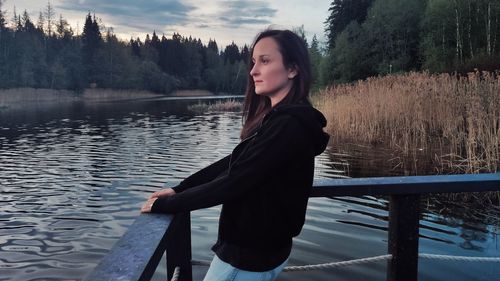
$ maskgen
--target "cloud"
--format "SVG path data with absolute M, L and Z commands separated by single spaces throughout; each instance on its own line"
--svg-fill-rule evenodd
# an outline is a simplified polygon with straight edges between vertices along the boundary
M 270 7 L 268 2 L 258 1 L 236 0 L 238 1 L 220 1 L 219 4 L 221 8 L 220 12 L 217 14 L 217 18 L 221 21 L 223 26 L 230 27 L 239 27 L 243 25 L 263 24 L 267 24 L 271 23 L 271 19 L 276 15 L 277 10 Z
M 188 14 L 196 8 L 179 0 L 109 0 L 105 1 L 97 0 L 66 0 L 58 3 L 56 7 L 60 9 L 71 11 L 77 11 L 96 13 L 97 17 L 101 17 L 119 27 L 127 27 L 139 30 L 146 31 L 153 29 L 162 29 L 168 25 L 181 25 L 186 23 L 189 19 Z
M 136 36 L 140 34 L 151 33 L 154 29 L 157 34 L 177 32 L 186 35 L 190 34 L 194 35 L 202 33 L 201 37 L 207 37 L 206 33 L 215 34 L 208 37 L 217 35 L 221 38 L 226 37 L 235 40 L 248 37 L 250 33 L 254 33 L 264 25 L 270 25 L 275 21 L 278 11 L 270 4 L 277 2 L 259 0 L 255 1 L 249 0 L 208 0 L 204 1 L 194 0 L 71 0 L 55 0 L 55 9 L 70 12 L 74 15 L 81 12 L 81 20 L 84 20 L 85 15 L 89 12 L 102 19 L 107 27 L 113 27 L 117 34 Z
M 197 28 L 204 29 L 206 28 L 210 28 L 210 25 L 206 24 L 198 24 L 194 26 Z
M 205 28 L 228 29 L 233 29 L 246 28 L 254 26 L 259 26 L 271 24 L 277 13 L 277 10 L 272 8 L 268 2 L 264 1 L 238 0 L 220 0 L 216 1 L 207 1 L 201 6 L 197 6 L 197 8 L 189 14 L 190 19 L 186 25 L 193 27 Z

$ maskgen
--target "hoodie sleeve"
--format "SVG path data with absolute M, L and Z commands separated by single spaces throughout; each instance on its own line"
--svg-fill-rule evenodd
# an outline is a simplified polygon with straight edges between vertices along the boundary
M 193 174 L 182 181 L 176 186 L 172 188 L 176 193 L 180 193 L 191 187 L 202 184 L 208 182 L 212 180 L 223 172 L 229 167 L 230 155 L 227 156 L 208 166 Z
M 268 178 L 273 176 L 277 171 L 281 171 L 295 161 L 303 161 L 305 156 L 313 156 L 313 149 L 309 141 L 304 127 L 294 118 L 288 115 L 283 115 L 277 117 L 268 124 L 249 144 L 247 151 L 242 153 L 237 159 L 233 159 L 228 172 L 221 175 L 209 182 L 192 187 L 172 196 L 157 199 L 152 207 L 152 212 L 159 213 L 176 213 L 210 207 L 235 200 L 246 194 Z

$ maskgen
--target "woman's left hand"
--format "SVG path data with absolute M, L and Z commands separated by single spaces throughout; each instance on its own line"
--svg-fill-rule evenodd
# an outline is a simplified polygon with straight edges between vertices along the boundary
M 146 203 L 142 206 L 141 211 L 141 213 L 150 213 L 151 211 L 152 206 L 154 202 L 159 198 L 155 197 L 153 198 L 149 198 Z

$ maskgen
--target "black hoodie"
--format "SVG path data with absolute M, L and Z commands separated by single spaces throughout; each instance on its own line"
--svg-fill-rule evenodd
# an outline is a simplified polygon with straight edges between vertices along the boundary
M 313 181 L 314 169 L 314 157 L 325 150 L 329 137 L 322 129 L 327 124 L 324 116 L 310 105 L 301 104 L 297 105 L 279 105 L 272 109 L 264 118 L 261 125 L 251 136 L 240 142 L 230 155 L 201 170 L 187 178 L 174 188 L 176 195 L 157 199 L 151 208 L 154 213 L 174 213 L 194 210 L 223 204 L 219 222 L 218 242 L 212 248 L 220 259 L 240 269 L 251 271 L 265 271 L 273 269 L 285 261 L 290 253 L 293 237 L 299 234 L 304 223 L 307 204 Z

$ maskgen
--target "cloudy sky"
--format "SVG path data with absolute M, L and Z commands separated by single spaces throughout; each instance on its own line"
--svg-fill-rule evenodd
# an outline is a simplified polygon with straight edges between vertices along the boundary
M 255 35 L 260 31 L 270 26 L 291 29 L 303 25 L 310 43 L 311 38 L 315 33 L 320 41 L 324 41 L 324 22 L 328 15 L 328 10 L 331 0 L 280 0 L 260 1 L 238 0 L 95 0 L 50 0 L 58 19 L 60 14 L 69 22 L 75 30 L 78 26 L 80 34 L 87 12 L 95 13 L 102 21 L 106 27 L 113 27 L 115 33 L 123 40 L 139 37 L 143 40 L 146 34 L 151 33 L 155 30 L 158 35 L 164 34 L 169 38 L 175 31 L 184 36 L 191 36 L 201 39 L 204 44 L 208 43 L 209 38 L 216 39 L 219 46 L 224 46 L 229 44 L 233 41 L 240 46 L 251 43 Z M 7 19 L 11 18 L 15 7 L 18 14 L 26 9 L 35 23 L 38 18 L 39 12 L 45 9 L 48 1 L 40 0 L 3 0 L 3 9 L 7 14 Z

